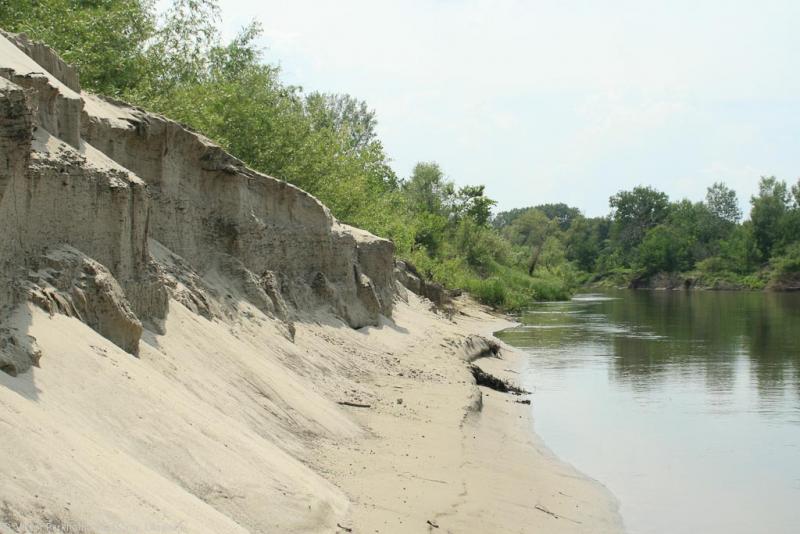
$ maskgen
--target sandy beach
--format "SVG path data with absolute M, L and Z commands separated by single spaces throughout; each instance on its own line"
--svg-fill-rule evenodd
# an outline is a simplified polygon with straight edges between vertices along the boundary
M 370 409 L 349 408 L 353 416 L 368 432 L 367 436 L 344 443 L 332 443 L 322 448 L 319 464 L 353 501 L 344 526 L 356 532 L 535 532 L 547 533 L 574 532 L 609 533 L 623 531 L 614 498 L 604 487 L 579 473 L 553 455 L 533 432 L 531 406 L 518 401 L 531 398 L 535 410 L 535 396 L 515 396 L 475 386 L 463 358 L 475 358 L 479 349 L 465 350 L 464 336 L 479 333 L 485 336 L 514 324 L 467 299 L 457 303 L 458 311 L 451 322 L 432 312 L 412 295 L 408 305 L 400 307 L 396 315 L 397 329 L 371 329 L 367 335 L 391 346 L 393 366 L 362 384 L 370 390 Z M 523 354 L 501 343 L 499 357 L 480 357 L 474 363 L 496 376 L 518 384 Z

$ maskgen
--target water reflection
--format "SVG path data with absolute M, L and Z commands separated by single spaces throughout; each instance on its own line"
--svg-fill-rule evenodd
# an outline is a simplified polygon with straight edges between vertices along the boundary
M 499 334 L 509 343 L 522 348 L 531 354 L 526 386 L 535 391 L 534 408 L 537 429 L 555 452 L 585 472 L 607 484 L 620 499 L 624 517 L 631 533 L 705 532 L 725 534 L 759 532 L 789 533 L 800 532 L 800 371 L 800 294 L 713 292 L 642 292 L 624 291 L 598 295 L 582 295 L 570 302 L 538 304 L 522 317 L 523 325 Z
M 540 304 L 524 315 L 524 326 L 502 333 L 506 340 L 520 347 L 561 347 L 572 344 L 606 344 L 611 346 L 613 355 L 612 378 L 640 391 L 659 386 L 664 381 L 683 376 L 702 381 L 710 392 L 723 393 L 730 390 L 735 381 L 738 360 L 742 357 L 749 359 L 751 373 L 756 379 L 755 385 L 761 395 L 782 395 L 788 384 L 800 395 L 800 294 L 784 294 L 737 292 L 627 292 L 608 295 L 580 295 L 573 302 Z

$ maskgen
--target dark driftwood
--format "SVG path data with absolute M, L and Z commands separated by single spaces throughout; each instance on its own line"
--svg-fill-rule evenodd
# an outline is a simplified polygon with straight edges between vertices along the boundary
M 472 373 L 477 385 L 488 387 L 491 389 L 505 393 L 511 393 L 519 395 L 531 393 L 525 390 L 498 378 L 486 372 L 474 365 L 470 365 L 470 370 Z
M 338 401 L 338 404 L 348 406 L 360 408 L 370 408 L 371 406 L 370 404 L 354 403 L 355 402 L 343 401 Z
M 537 503 L 534 507 L 534 508 L 547 514 L 555 518 L 555 519 L 559 519 L 559 516 L 542 506 L 538 504 Z

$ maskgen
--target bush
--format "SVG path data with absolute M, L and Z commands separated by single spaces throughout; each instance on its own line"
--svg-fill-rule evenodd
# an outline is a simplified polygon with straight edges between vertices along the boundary
M 689 268 L 691 264 L 690 244 L 685 237 L 677 232 L 674 228 L 664 225 L 660 225 L 648 231 L 643 241 L 639 247 L 637 264 L 647 275 L 662 271 L 667 272 L 674 272 Z
M 792 275 L 800 273 L 800 243 L 796 243 L 787 247 L 784 254 L 772 260 L 771 264 L 776 274 L 783 275 Z
M 504 306 L 507 302 L 508 296 L 505 285 L 498 277 L 491 277 L 487 279 L 482 279 L 474 278 L 467 281 L 464 289 L 470 293 L 481 302 L 485 304 L 497 307 Z

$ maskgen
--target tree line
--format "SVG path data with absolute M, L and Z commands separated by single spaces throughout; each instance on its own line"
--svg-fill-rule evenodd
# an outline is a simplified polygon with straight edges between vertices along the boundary
M 532 270 L 540 262 L 550 263 L 568 261 L 593 280 L 609 278 L 616 283 L 648 278 L 658 273 L 687 273 L 710 287 L 736 287 L 761 288 L 771 283 L 778 286 L 800 274 L 800 180 L 791 187 L 784 181 L 771 176 L 760 178 L 758 193 L 751 198 L 749 217 L 744 221 L 736 192 L 720 181 L 708 187 L 705 199 L 697 203 L 687 200 L 671 201 L 666 194 L 651 187 L 641 186 L 615 194 L 609 198 L 610 215 L 602 217 L 585 218 L 578 209 L 562 204 L 550 204 L 499 213 L 493 220 L 494 227 L 513 243 L 528 246 L 534 250 L 531 265 Z

